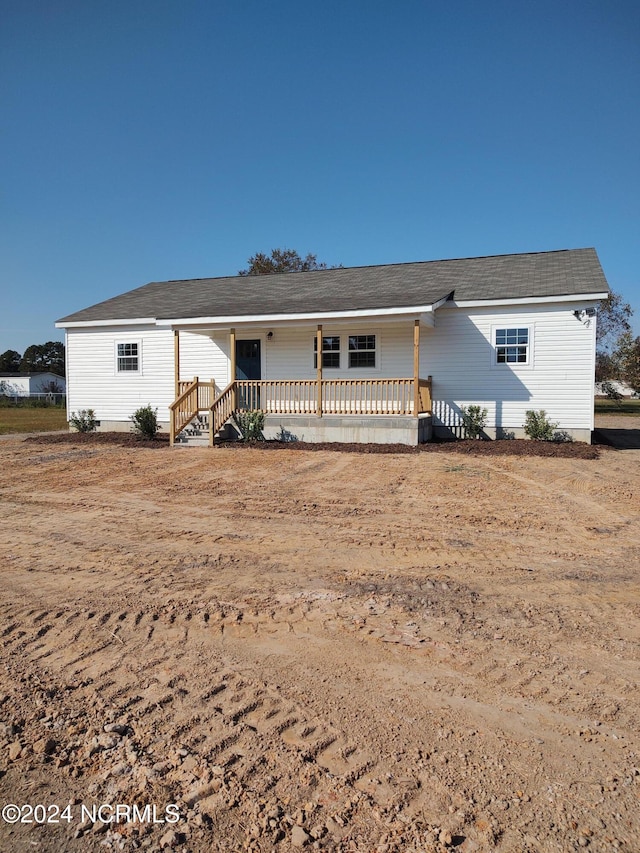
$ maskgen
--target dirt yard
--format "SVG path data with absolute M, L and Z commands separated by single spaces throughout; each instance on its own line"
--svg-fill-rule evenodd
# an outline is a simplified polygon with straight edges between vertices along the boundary
M 602 448 L 597 459 L 431 453 L 371 455 L 339 452 L 179 449 L 5 439 L 0 443 L 1 557 L 0 806 L 16 804 L 0 818 L 0 851 L 294 851 L 505 851 L 640 850 L 640 451 Z

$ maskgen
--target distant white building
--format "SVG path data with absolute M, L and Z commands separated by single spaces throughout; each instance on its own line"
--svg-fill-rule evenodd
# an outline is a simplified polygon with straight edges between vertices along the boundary
M 52 393 L 57 394 L 66 394 L 66 379 L 50 372 L 29 374 L 22 373 L 0 373 L 0 394 L 13 397 L 15 396 L 26 397 Z
M 615 380 L 613 380 L 608 383 L 596 383 L 595 388 L 595 396 L 607 396 L 607 392 L 603 389 L 603 385 L 608 384 L 612 386 L 614 390 L 622 396 L 629 398 L 633 396 L 635 392 L 630 386 L 623 382 Z

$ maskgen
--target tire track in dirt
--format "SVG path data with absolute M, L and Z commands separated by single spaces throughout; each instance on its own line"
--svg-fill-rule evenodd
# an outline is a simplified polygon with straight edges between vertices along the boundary
M 50 757 L 30 752 L 0 767 L 14 787 L 37 774 L 53 786 L 66 778 L 82 796 L 178 798 L 186 813 L 187 849 L 289 850 L 297 821 L 323 850 L 444 850 L 444 845 L 481 850 L 557 850 L 586 838 L 592 850 L 609 850 L 613 839 L 633 840 L 637 700 L 631 691 L 638 612 L 622 546 L 605 555 L 617 532 L 628 533 L 571 497 L 588 495 L 621 518 L 628 507 L 595 481 L 579 482 L 579 464 L 558 462 L 567 479 L 546 493 L 538 487 L 556 471 L 556 463 L 494 460 L 490 478 L 474 460 L 474 472 L 440 456 L 366 460 L 329 455 L 274 457 L 247 453 L 225 454 L 167 455 L 162 470 L 152 473 L 138 453 L 112 471 L 103 459 L 101 488 L 52 462 L 37 467 L 44 478 L 38 516 L 63 525 L 58 539 L 33 534 L 26 484 L 14 477 L 14 509 L 6 559 L 7 596 L 0 608 L 0 632 L 7 673 L 6 698 L 0 689 L 0 722 L 28 745 L 51 734 L 58 743 Z M 143 836 L 101 837 L 133 848 Z M 511 467 L 528 482 L 516 481 L 502 475 Z M 71 840 L 60 851 L 82 849 Z
M 26 631 L 21 635 L 9 624 L 6 637 L 34 668 L 45 662 L 65 684 L 73 684 L 75 702 L 100 696 L 100 709 L 132 728 L 138 750 L 169 751 L 178 740 L 193 759 L 231 774 L 233 779 L 261 795 L 279 786 L 273 777 L 290 777 L 296 766 L 302 775 L 314 773 L 313 800 L 316 804 L 333 802 L 332 813 L 342 823 L 361 797 L 387 809 L 407 806 L 409 787 L 406 779 L 398 786 L 387 780 L 383 785 L 375 776 L 390 776 L 386 768 L 378 770 L 379 761 L 341 730 L 296 699 L 292 701 L 233 667 L 222 649 L 208 648 L 207 674 L 198 679 L 200 712 L 194 714 L 187 671 L 195 665 L 190 646 L 193 642 L 183 625 L 194 621 L 190 610 L 160 617 L 153 610 L 132 620 L 126 614 L 49 611 L 19 614 Z M 216 810 L 223 807 L 226 790 L 219 796 L 218 784 L 209 780 L 181 792 L 187 805 Z M 53 622 L 42 643 L 34 628 L 47 618 Z M 109 763 L 101 752 L 100 773 L 109 773 Z M 200 635 L 215 628 L 210 619 L 199 628 Z M 95 631 L 112 634 L 112 639 L 104 642 L 96 638 Z M 147 622 L 156 625 L 152 640 L 148 639 Z M 83 616 L 86 624 L 78 631 L 71 628 Z M 336 798 L 334 788 L 337 780 L 342 788 L 342 797 Z M 196 654 L 201 655 L 202 636 L 198 636 Z M 289 788 L 278 793 L 281 797 L 292 796 Z M 144 667 L 134 664 L 143 652 Z M 176 639 L 180 640 L 181 652 L 176 654 Z M 144 724 L 138 736 L 138 721 Z M 119 635 L 111 629 L 121 627 Z

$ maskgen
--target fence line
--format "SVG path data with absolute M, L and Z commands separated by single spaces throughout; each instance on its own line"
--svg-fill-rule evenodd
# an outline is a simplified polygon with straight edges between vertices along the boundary
M 49 392 L 45 393 L 19 394 L 12 394 L 4 392 L 0 392 L 0 401 L 5 402 L 9 402 L 15 405 L 33 400 L 43 400 L 48 403 L 55 405 L 62 405 L 66 403 L 66 394 Z

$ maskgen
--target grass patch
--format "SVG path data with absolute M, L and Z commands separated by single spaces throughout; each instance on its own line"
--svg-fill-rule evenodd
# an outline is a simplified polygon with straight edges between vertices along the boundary
M 42 408 L 17 406 L 19 407 L 0 407 L 0 435 L 5 434 L 17 433 L 40 432 L 56 430 L 66 430 L 68 426 L 66 418 L 66 409 L 58 407 L 50 407 Z
M 623 415 L 640 416 L 640 399 L 627 399 L 617 402 L 606 399 L 596 399 L 595 404 L 595 415 Z

